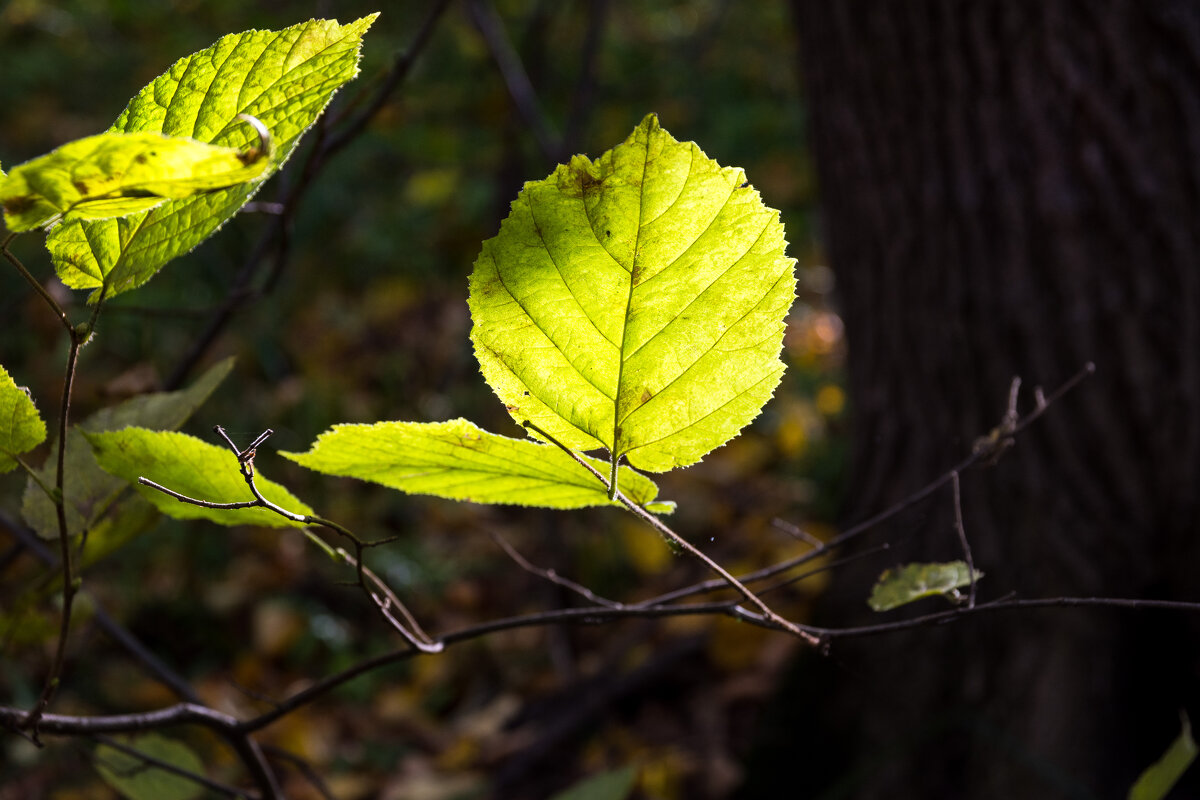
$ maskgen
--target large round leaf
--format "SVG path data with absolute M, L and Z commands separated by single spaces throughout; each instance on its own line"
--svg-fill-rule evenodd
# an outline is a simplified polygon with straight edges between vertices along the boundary
M 765 206 L 740 169 L 720 167 L 693 143 L 675 141 L 650 114 L 625 142 L 594 161 L 578 155 L 543 181 L 526 183 L 496 237 L 485 242 L 470 281 L 472 337 L 484 375 L 517 422 L 529 419 L 565 445 L 577 450 L 603 449 L 639 468 L 657 472 L 693 463 L 734 436 L 762 410 L 785 370 L 779 358 L 785 318 L 794 296 L 795 280 L 778 212 Z

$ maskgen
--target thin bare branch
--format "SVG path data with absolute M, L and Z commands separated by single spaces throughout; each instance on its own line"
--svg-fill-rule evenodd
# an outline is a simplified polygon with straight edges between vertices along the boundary
M 467 9 L 499 71 L 517 112 L 531 132 L 542 154 L 550 164 L 557 163 L 563 159 L 562 141 L 543 111 L 535 90 L 517 52 L 506 34 L 503 23 L 494 6 L 486 0 L 467 0 Z
M 586 587 L 560 575 L 554 569 L 543 569 L 531 563 L 500 535 L 494 532 L 490 532 L 491 537 L 517 565 L 528 572 L 569 590 L 598 605 L 608 608 L 624 608 L 623 604 L 610 600 L 596 594 Z
M 962 509 L 960 479 L 958 473 L 954 473 L 952 481 L 953 495 L 953 507 L 955 519 L 955 529 L 958 535 L 964 552 L 964 556 L 968 569 L 969 581 L 968 608 L 974 608 L 976 600 L 976 575 L 972 552 L 967 537 L 963 520 Z
M 354 556 L 342 548 L 333 548 L 310 531 L 304 530 L 305 535 L 332 559 L 351 565 L 356 571 L 357 583 L 388 624 L 396 630 L 412 646 L 424 654 L 441 652 L 443 645 L 426 634 L 408 609 L 382 580 L 363 563 L 362 553 L 366 543 L 343 526 L 318 516 L 301 514 L 287 510 L 267 499 L 257 487 L 254 471 L 256 448 L 266 441 L 273 432 L 270 428 L 262 433 L 246 448 L 239 448 L 221 425 L 215 425 L 214 432 L 222 438 L 237 458 L 241 475 L 255 499 L 251 501 L 220 503 L 193 498 L 170 489 L 142 476 L 137 481 L 183 502 L 215 510 L 229 510 L 251 508 L 263 508 L 294 522 L 328 528 L 348 538 L 355 546 Z
M 776 613 L 756 595 L 723 567 L 661 521 L 653 514 L 631 500 L 616 488 L 616 467 L 614 458 L 613 481 L 606 478 L 582 458 L 532 422 L 525 419 L 521 424 L 537 433 L 560 448 L 595 476 L 609 492 L 609 496 L 614 498 L 633 514 L 662 535 L 703 562 L 709 569 L 719 575 L 729 585 L 735 589 L 752 605 L 777 626 L 814 645 L 819 645 L 820 641 L 799 626 Z

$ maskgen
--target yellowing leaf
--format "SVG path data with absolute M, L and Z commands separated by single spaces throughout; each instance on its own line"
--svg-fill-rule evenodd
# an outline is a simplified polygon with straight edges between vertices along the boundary
M 251 115 L 265 126 L 275 143 L 265 170 L 259 180 L 164 202 L 153 209 L 106 220 L 69 220 L 51 230 L 46 243 L 60 279 L 73 289 L 105 288 L 108 298 L 149 281 L 165 263 L 193 249 L 240 209 L 266 179 L 285 163 L 304 133 L 320 115 L 338 88 L 356 76 L 362 37 L 378 15 L 374 14 L 344 25 L 332 20 L 312 20 L 278 31 L 253 30 L 225 36 L 207 49 L 181 59 L 137 94 L 114 124 L 111 132 L 156 132 L 243 151 L 257 146 L 259 135 L 238 116 Z
M 225 525 L 255 525 L 271 527 L 303 527 L 302 523 L 292 521 L 264 508 L 214 509 L 186 503 L 137 482 L 140 476 L 193 499 L 217 503 L 253 502 L 254 498 L 241 473 L 236 457 L 228 448 L 216 446 L 182 433 L 129 427 L 117 431 L 98 433 L 84 433 L 102 469 L 130 483 L 161 512 L 179 519 L 204 519 Z M 310 515 L 312 511 L 285 488 L 259 475 L 255 483 L 265 498 L 295 514 Z
M 16 457 L 38 446 L 46 437 L 45 426 L 27 390 L 18 386 L 4 369 L 0 366 L 0 473 L 9 471 L 17 466 Z
M 229 358 L 213 366 L 190 386 L 183 390 L 139 395 L 114 406 L 102 409 L 68 430 L 65 453 L 66 481 L 64 487 L 64 499 L 68 531 L 73 536 L 92 529 L 106 514 L 112 515 L 114 503 L 125 489 L 125 482 L 107 473 L 100 468 L 83 434 L 117 430 L 134 425 L 163 430 L 178 429 L 201 406 L 232 369 L 233 359 Z M 58 536 L 57 509 L 34 480 L 27 483 L 21 512 L 27 523 L 43 538 Z M 46 485 L 54 485 L 57 468 L 56 459 L 50 459 L 38 471 Z M 146 517 L 143 509 L 131 509 L 133 528 L 126 528 L 131 534 L 145 529 Z
M 558 447 L 492 434 L 463 419 L 437 423 L 395 422 L 338 425 L 321 435 L 308 453 L 280 453 L 301 465 L 322 473 L 368 480 L 407 492 L 481 503 L 530 505 L 563 509 L 612 504 L 602 483 Z M 628 498 L 656 513 L 670 513 L 675 504 L 654 500 L 658 489 L 652 481 L 628 468 L 622 468 L 621 485 Z M 609 465 L 596 459 L 585 459 L 605 475 Z
M 243 151 L 150 132 L 100 134 L 65 144 L 52 152 L 13 168 L 0 183 L 0 199 L 8 228 L 14 232 L 25 231 L 67 217 L 78 219 L 106 219 L 152 208 L 169 199 L 177 199 L 250 181 L 260 177 L 269 165 L 267 150 L 255 149 Z
M 795 280 L 778 212 L 765 206 L 740 169 L 720 167 L 693 143 L 675 141 L 650 114 L 623 143 L 594 161 L 578 155 L 543 181 L 526 183 L 496 237 L 485 242 L 470 280 L 473 343 L 485 377 L 516 421 L 529 420 L 573 450 L 605 449 L 639 469 L 663 471 L 693 463 L 734 436 L 757 415 L 772 394 L 785 368 L 780 359 L 785 317 L 794 297 Z

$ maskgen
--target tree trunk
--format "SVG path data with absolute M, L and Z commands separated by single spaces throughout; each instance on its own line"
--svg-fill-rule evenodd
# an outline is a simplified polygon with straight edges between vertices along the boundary
M 948 468 L 1001 419 L 1012 377 L 1023 377 L 1021 411 L 1032 408 L 1032 386 L 1053 388 L 1092 360 L 1097 374 L 1050 411 L 994 468 L 963 476 L 963 511 L 985 599 L 1006 595 L 1200 598 L 1197 504 L 1200 440 L 1200 2 L 1020 0 L 794 0 L 831 263 L 837 276 L 846 327 L 855 444 L 847 522 L 880 510 Z M 833 685 L 810 685 L 811 716 L 798 723 L 846 744 L 843 760 L 822 759 L 856 797 L 1119 797 L 1178 732 L 1181 707 L 1200 720 L 1200 654 L 1195 617 L 1094 609 L 1010 612 L 907 634 L 836 643 L 826 664 L 800 670 L 811 684 L 822 671 Z M 892 541 L 888 554 L 836 572 L 825 623 L 843 625 L 867 622 L 864 597 L 882 567 L 908 561 L 960 558 L 948 491 L 867 538 L 863 546 Z

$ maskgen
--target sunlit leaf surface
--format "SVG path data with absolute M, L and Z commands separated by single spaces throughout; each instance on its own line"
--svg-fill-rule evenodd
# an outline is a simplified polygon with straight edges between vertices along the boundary
M 181 199 L 200 193 L 228 187 L 259 178 L 269 165 L 267 149 L 259 148 L 243 151 L 150 132 L 100 134 L 66 144 L 50 153 L 15 167 L 0 183 L 0 202 L 3 206 L 6 226 L 13 232 L 25 231 L 65 217 L 83 220 L 106 219 L 156 207 L 168 199 Z
M 439 423 L 393 422 L 338 425 L 320 436 L 309 453 L 281 453 L 307 468 L 328 474 L 364 479 L 407 492 L 474 502 L 527 505 L 566 509 L 611 504 L 603 483 L 559 448 L 525 439 L 514 439 L 486 432 L 463 418 Z M 622 468 L 620 481 L 623 493 L 658 514 L 673 510 L 673 503 L 654 502 L 658 489 L 652 481 L 628 468 Z M 605 476 L 609 465 L 596 459 L 586 459 Z
M 203 519 L 225 525 L 254 525 L 274 527 L 304 526 L 263 508 L 212 509 L 179 501 L 155 489 L 137 483 L 139 477 L 145 477 L 156 483 L 193 499 L 217 503 L 253 502 L 254 498 L 241 473 L 236 456 L 226 447 L 214 445 L 179 432 L 151 431 L 139 428 L 125 428 L 114 432 L 85 434 L 102 469 L 134 485 L 137 490 L 164 514 L 181 519 Z M 265 498 L 291 512 L 308 516 L 313 511 L 283 487 L 258 475 L 255 482 Z
M 180 60 L 135 96 L 110 130 L 117 132 L 152 131 L 246 151 L 258 146 L 259 134 L 238 115 L 249 114 L 265 125 L 274 143 L 269 165 L 259 180 L 162 204 L 151 210 L 107 220 L 65 222 L 52 230 L 46 241 L 60 278 L 71 288 L 106 288 L 109 297 L 141 285 L 172 259 L 191 250 L 223 224 L 291 154 L 301 135 L 314 123 L 337 89 L 356 75 L 362 37 L 377 15 L 372 15 L 343 26 L 333 20 L 313 20 L 278 31 L 253 30 L 225 36 L 210 47 Z
M 18 466 L 14 456 L 18 456 L 34 448 L 46 438 L 45 426 L 27 390 L 17 386 L 5 369 L 0 366 L 0 472 L 7 472 Z
M 720 167 L 691 142 L 676 142 L 651 115 L 620 145 L 594 161 L 578 155 L 542 181 L 526 183 L 496 237 L 485 242 L 470 280 L 473 343 L 484 375 L 517 422 L 529 419 L 572 450 L 606 449 L 638 468 L 659 472 L 691 464 L 733 437 L 762 410 L 785 370 L 779 358 L 786 315 L 794 296 L 793 260 L 785 256 L 784 231 L 777 212 L 765 206 L 740 169 Z

